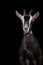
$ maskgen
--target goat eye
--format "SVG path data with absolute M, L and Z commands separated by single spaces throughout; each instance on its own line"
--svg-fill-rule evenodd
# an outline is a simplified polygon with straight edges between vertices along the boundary
M 33 23 L 34 22 L 31 22 L 31 26 Z
M 26 17 L 23 18 L 26 19 Z

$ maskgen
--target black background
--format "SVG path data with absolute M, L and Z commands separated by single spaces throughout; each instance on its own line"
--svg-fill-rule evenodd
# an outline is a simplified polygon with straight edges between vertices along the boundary
M 43 4 L 41 0 L 27 0 L 21 1 L 23 0 L 18 1 L 20 0 L 14 0 L 16 1 L 11 2 L 13 1 L 8 1 L 7 3 L 7 7 L 4 9 L 8 8 L 7 9 L 6 11 L 5 9 L 6 15 L 5 19 L 6 17 L 5 22 L 6 20 L 5 27 L 5 36 L 6 40 L 5 43 L 6 43 L 5 46 L 5 55 L 4 53 L 5 57 L 5 61 L 4 62 L 6 61 L 8 63 L 9 62 L 10 63 L 14 63 L 14 65 L 19 65 L 19 56 L 18 52 L 21 45 L 21 42 L 23 37 L 23 33 L 21 21 L 16 15 L 15 12 L 17 9 L 22 15 L 23 13 L 23 9 L 27 9 L 26 10 L 28 13 L 30 9 L 34 9 L 34 12 L 39 11 L 40 13 L 40 15 L 34 23 L 33 26 L 32 30 L 33 28 L 33 32 L 37 39 L 40 45 L 42 52 L 43 54 Z M 6 38 L 6 37 L 7 37 L 8 38 Z

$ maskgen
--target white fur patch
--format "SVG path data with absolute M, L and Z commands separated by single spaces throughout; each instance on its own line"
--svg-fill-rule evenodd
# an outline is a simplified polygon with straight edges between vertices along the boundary
M 32 16 L 30 15 L 29 23 L 29 27 L 30 29 L 30 25 L 32 20 Z

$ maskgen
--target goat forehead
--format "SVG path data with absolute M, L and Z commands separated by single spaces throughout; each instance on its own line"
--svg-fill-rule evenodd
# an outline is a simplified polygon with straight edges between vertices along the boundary
M 30 17 L 27 15 L 25 17 L 24 15 L 24 20 L 29 20 Z

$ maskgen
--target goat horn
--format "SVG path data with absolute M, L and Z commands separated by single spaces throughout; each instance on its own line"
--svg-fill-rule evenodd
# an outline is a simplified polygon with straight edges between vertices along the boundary
M 33 11 L 34 10 L 30 10 L 28 14 L 31 15 L 31 14 Z
M 24 8 L 23 13 L 25 16 L 26 14 L 26 10 Z

